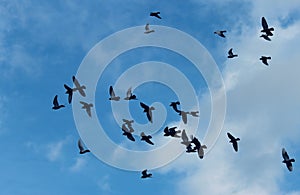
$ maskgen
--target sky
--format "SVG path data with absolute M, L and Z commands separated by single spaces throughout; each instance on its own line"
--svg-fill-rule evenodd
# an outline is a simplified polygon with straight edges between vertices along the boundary
M 1 0 L 0 5 L 0 110 L 0 144 L 3 149 L 0 162 L 0 195 L 65 194 L 193 194 L 235 194 L 239 195 L 258 194 L 263 195 L 300 194 L 300 172 L 298 160 L 300 144 L 300 91 L 297 85 L 299 78 L 300 2 L 295 0 L 278 1 L 218 0 L 206 1 L 198 0 L 176 1 L 100 1 L 92 0 L 85 2 L 75 0 L 71 1 Z M 197 155 L 184 153 L 184 147 L 178 138 L 163 137 L 164 126 L 176 126 L 199 138 L 200 142 L 209 146 L 203 159 L 199 159 Z M 84 100 L 75 92 L 72 105 L 68 104 L 63 84 L 72 85 L 72 75 L 77 75 L 80 83 L 86 85 L 87 101 L 95 100 L 91 119 L 82 111 L 78 100 Z M 148 46 L 129 49 L 109 60 L 110 55 L 119 47 L 127 48 L 130 44 L 149 43 L 163 44 L 169 41 L 175 46 L 201 62 L 201 73 L 188 57 L 167 48 Z M 134 122 L 136 142 L 130 142 L 122 134 L 120 121 L 127 110 Z M 200 110 L 200 118 L 188 116 L 188 125 L 183 125 L 179 116 L 167 104 L 180 99 L 181 108 L 188 111 Z M 263 16 L 275 30 L 270 42 L 260 38 L 261 22 Z M 282 162 L 281 149 L 286 149 L 290 156 L 296 159 L 293 172 L 289 172 Z M 143 102 L 156 108 L 153 112 L 154 122 L 150 125 L 138 102 Z M 100 130 L 91 125 L 89 120 L 98 121 L 103 128 L 105 136 L 120 148 L 111 148 L 99 134 Z M 173 35 L 175 29 L 191 38 L 202 46 L 198 56 L 197 45 L 188 44 L 184 40 Z M 216 121 L 222 128 L 213 130 L 217 132 L 216 141 L 211 143 L 207 138 L 209 126 Z M 134 33 L 121 36 L 101 50 L 101 44 L 111 36 L 129 29 Z M 227 131 L 240 138 L 239 151 L 235 153 L 228 140 Z M 154 146 L 149 146 L 139 140 L 140 131 L 153 135 Z M 80 156 L 77 143 L 80 136 L 92 152 Z M 110 102 L 108 91 L 110 85 L 115 87 L 116 94 L 121 96 L 121 102 Z M 133 92 L 139 100 L 127 102 L 123 100 L 128 87 L 133 87 Z M 55 95 L 66 107 L 57 111 L 52 110 L 52 102 Z M 226 102 L 226 111 L 223 122 L 222 109 L 211 95 L 219 97 Z M 143 165 L 154 175 L 151 179 L 140 179 Z M 268 66 L 263 65 L 259 59 L 263 55 L 272 56 Z M 227 59 L 227 51 L 232 47 L 238 58 Z M 212 33 L 217 30 L 227 30 L 225 39 Z M 146 22 L 155 32 L 147 35 L 143 33 Z M 161 11 L 161 20 L 148 15 L 153 11 Z M 98 159 L 100 153 L 110 159 L 114 165 Z M 215 64 L 218 70 L 207 77 L 204 73 L 213 70 Z M 156 79 L 166 79 L 170 84 L 159 83 Z M 180 84 L 181 78 L 187 79 L 189 84 Z M 90 84 L 94 75 L 96 79 L 95 87 Z M 91 62 L 85 69 L 81 68 L 86 61 Z M 192 87 L 192 96 L 184 92 Z M 154 155 L 136 156 L 154 151 Z M 92 51 L 99 51 L 88 61 Z M 174 76 L 177 70 L 183 77 Z M 221 108 L 221 112 L 213 112 L 215 108 Z M 169 33 L 164 27 L 174 29 Z M 110 62 L 103 68 L 104 61 Z M 163 159 L 170 160 L 159 163 Z

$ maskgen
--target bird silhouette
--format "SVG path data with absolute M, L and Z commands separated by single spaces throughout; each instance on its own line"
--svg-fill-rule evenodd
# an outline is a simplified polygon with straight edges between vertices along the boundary
M 78 141 L 78 147 L 80 151 L 79 153 L 81 154 L 85 154 L 86 153 L 91 151 L 89 150 L 84 148 L 83 144 L 80 138 Z
M 268 35 L 264 34 L 263 34 L 259 37 L 261 37 L 268 41 L 272 41 L 271 40 Z
M 124 100 L 137 100 L 136 95 L 132 94 L 132 88 L 131 87 L 127 90 L 126 97 L 125 96 Z
M 236 138 L 228 132 L 227 135 L 230 140 L 229 142 L 232 143 L 233 147 L 236 152 L 238 151 L 238 145 L 237 141 L 240 141 L 240 138 Z
M 154 144 L 150 139 L 153 137 L 151 135 L 147 135 L 143 132 L 141 132 L 140 137 L 141 135 L 141 140 L 147 142 L 149 144 L 154 145 Z
M 273 36 L 272 30 L 273 32 L 274 30 L 274 28 L 273 27 L 269 28 L 266 20 L 263 16 L 261 21 L 263 29 L 260 31 L 263 32 L 268 36 Z
M 261 56 L 260 61 L 261 59 L 262 63 L 268 66 L 269 65 L 267 60 L 270 60 L 272 58 L 268 56 L 269 57 L 265 56 Z
M 147 173 L 147 169 L 146 169 L 142 171 L 142 175 L 141 178 L 144 178 L 142 179 L 147 178 L 151 178 L 152 176 L 152 174 L 151 173 Z
M 148 34 L 156 31 L 153 30 L 150 30 L 149 23 L 147 23 L 145 27 L 145 32 L 143 33 Z
M 200 112 L 198 111 L 192 111 L 188 113 L 194 117 L 199 117 L 198 113 Z
M 57 97 L 58 99 L 58 95 L 56 95 L 53 100 L 53 105 L 52 109 L 57 110 L 63 107 L 66 107 L 64 105 L 60 105 L 58 102 L 58 101 Z
M 182 132 L 179 130 L 176 131 L 175 129 L 178 127 L 174 127 L 168 128 L 168 126 L 164 128 L 164 136 L 168 136 L 180 138 L 180 137 L 182 137 L 177 134 Z
M 70 104 L 72 100 L 73 93 L 73 89 L 68 86 L 69 85 L 64 84 L 64 86 L 66 90 L 65 94 L 68 94 L 68 103 Z
M 93 104 L 84 102 L 82 101 L 79 102 L 83 105 L 82 108 L 83 109 L 85 109 L 89 117 L 93 117 L 91 115 L 91 107 L 93 107 Z
M 127 127 L 128 127 L 130 132 L 134 132 L 134 130 L 132 126 L 132 123 L 135 121 L 131 120 L 123 119 L 124 124 L 122 125 L 127 125 Z
M 162 19 L 160 15 L 159 16 L 160 12 L 152 12 L 151 11 L 150 16 L 153 16 L 157 18 Z
M 140 101 L 140 106 L 145 110 L 142 112 L 145 112 L 147 116 L 149 122 L 150 120 L 151 124 L 153 121 L 152 114 L 152 110 L 155 110 L 155 108 L 151 106 L 152 107 L 150 107 L 145 104 L 141 102 Z
M 290 159 L 288 154 L 285 149 L 286 148 L 282 148 L 282 156 L 284 160 L 283 159 L 282 163 L 285 163 L 289 171 L 292 171 L 293 169 L 292 162 L 295 162 L 295 159 L 291 158 L 293 159 Z
M 73 88 L 73 92 L 78 91 L 80 91 L 78 92 L 82 95 L 81 96 L 85 97 L 86 95 L 84 89 L 85 89 L 87 88 L 83 85 L 81 86 L 77 79 L 76 80 L 75 76 L 73 76 L 72 79 L 75 86 L 75 88 Z
M 182 118 L 183 123 L 186 124 L 187 124 L 187 114 L 189 114 L 189 112 L 181 111 L 180 110 L 180 114 Z
M 169 106 L 171 106 L 174 110 L 176 112 L 180 114 L 181 111 L 176 107 L 181 104 L 179 103 L 181 102 L 177 101 L 175 102 L 171 102 Z
M 192 148 L 192 144 L 190 144 L 186 146 L 186 153 L 192 153 L 197 152 L 196 148 Z
M 120 99 L 120 97 L 115 95 L 115 94 L 114 90 L 112 86 L 109 87 L 109 92 L 110 96 L 109 100 L 119 101 Z
M 239 56 L 237 54 L 233 54 L 233 50 L 232 52 L 233 48 L 231 48 L 228 52 L 228 58 L 232 58 L 237 57 Z
M 216 34 L 220 36 L 221 37 L 225 38 L 225 37 L 224 33 L 228 31 L 224 30 L 217 30 L 219 31 L 215 31 L 214 34 Z
M 192 139 L 191 143 L 193 143 L 195 145 L 193 149 L 193 150 L 197 150 L 199 158 L 202 159 L 203 159 L 204 155 L 204 149 L 207 149 L 207 146 L 205 145 L 201 145 L 200 141 L 195 137 L 192 137 Z
M 133 130 L 129 130 L 124 123 L 122 126 L 123 135 L 127 137 L 129 140 L 134 141 L 135 141 L 135 139 L 132 134 Z

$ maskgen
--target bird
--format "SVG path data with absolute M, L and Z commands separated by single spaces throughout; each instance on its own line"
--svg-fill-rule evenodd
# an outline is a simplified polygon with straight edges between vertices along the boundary
M 85 150 L 82 142 L 80 138 L 78 141 L 78 147 L 80 151 L 79 153 L 81 154 L 85 154 L 86 153 L 91 151 L 87 149 L 86 148 Z
M 58 99 L 58 95 L 56 95 L 53 100 L 53 105 L 52 109 L 57 110 L 63 107 L 66 107 L 64 105 L 60 105 L 58 102 L 58 101 L 57 97 Z
M 228 31 L 224 30 L 217 30 L 219 31 L 215 31 L 214 34 L 216 34 L 220 36 L 221 37 L 225 38 L 225 37 L 224 33 Z
M 68 103 L 70 104 L 72 100 L 73 93 L 73 89 L 68 86 L 69 85 L 64 84 L 64 86 L 66 90 L 65 94 L 68 94 Z
M 234 49 L 232 47 L 228 52 L 228 58 L 233 58 L 239 56 L 237 54 L 233 54 L 232 50 Z
M 151 106 L 152 107 L 150 107 L 145 104 L 141 102 L 140 101 L 140 106 L 145 110 L 142 112 L 145 112 L 149 121 L 152 123 L 153 122 L 152 115 L 152 110 L 155 110 L 155 108 Z
M 149 23 L 147 23 L 145 27 L 145 32 L 143 33 L 148 34 L 156 31 L 154 30 L 150 30 L 149 25 Z
M 181 102 L 177 101 L 175 102 L 171 102 L 169 106 L 171 106 L 174 110 L 176 112 L 180 114 L 181 111 L 176 107 L 181 104 L 179 103 Z
M 127 127 L 128 127 L 130 132 L 134 132 L 134 130 L 132 126 L 132 124 L 134 121 L 135 120 L 131 120 L 123 119 L 124 125 L 123 123 L 125 129 L 126 128 L 127 129 L 125 125 L 127 125 Z
M 86 95 L 84 89 L 85 89 L 87 88 L 83 85 L 81 86 L 77 79 L 76 80 L 75 76 L 73 76 L 72 79 L 75 86 L 75 88 L 73 88 L 73 92 L 78 91 L 79 91 L 79 92 L 84 98 Z
M 291 158 L 293 159 L 290 159 L 289 156 L 286 151 L 285 148 L 282 148 L 282 156 L 284 160 L 283 159 L 282 163 L 285 163 L 289 171 L 292 171 L 293 169 L 292 162 L 295 162 L 295 159 Z
M 85 109 L 89 117 L 93 117 L 91 115 L 91 107 L 93 107 L 93 104 L 84 102 L 82 101 L 79 102 L 83 105 L 82 108 L 83 109 Z
M 144 178 L 142 179 L 147 178 L 151 178 L 152 176 L 152 174 L 151 173 L 147 173 L 147 169 L 146 169 L 142 171 L 142 175 L 141 178 Z
M 132 134 L 133 130 L 128 130 L 128 129 L 124 123 L 122 126 L 123 135 L 125 135 L 129 140 L 134 141 L 135 141 L 135 139 Z
M 164 128 L 164 136 L 168 136 L 180 138 L 181 136 L 178 135 L 178 133 L 181 133 L 181 130 L 176 130 L 178 131 L 174 130 L 178 127 L 174 127 L 168 128 L 168 126 Z
M 124 100 L 137 100 L 136 95 L 132 94 L 132 88 L 131 87 L 127 90 L 126 97 L 125 96 Z
M 180 110 L 180 114 L 182 118 L 184 124 L 187 124 L 187 114 L 189 114 L 189 112 L 181 111 Z
M 156 18 L 162 19 L 160 15 L 159 16 L 160 12 L 152 12 L 151 11 L 150 16 L 158 17 Z
M 273 36 L 272 30 L 273 32 L 274 30 L 274 28 L 273 27 L 269 28 L 266 20 L 263 16 L 261 22 L 262 24 L 263 30 L 260 31 L 263 32 L 268 36 Z
M 236 152 L 238 151 L 238 145 L 237 141 L 240 141 L 240 138 L 236 138 L 228 132 L 227 131 L 227 135 L 230 140 L 229 142 L 232 143 L 233 147 Z
M 152 145 L 154 145 L 154 144 L 150 139 L 153 137 L 151 135 L 147 135 L 143 132 L 141 132 L 140 137 L 141 135 L 141 140 L 146 142 Z
M 193 149 L 194 151 L 195 149 L 198 153 L 199 158 L 202 159 L 203 159 L 204 155 L 204 149 L 207 149 L 207 146 L 205 145 L 201 145 L 200 141 L 195 137 L 193 137 L 191 143 L 193 143 L 195 145 Z
M 195 117 L 199 117 L 198 113 L 200 112 L 198 111 L 193 111 L 189 112 L 189 114 Z
M 263 34 L 259 37 L 261 37 L 268 41 L 272 41 L 271 40 L 268 35 L 264 34 Z
M 110 96 L 109 100 L 119 101 L 120 99 L 120 97 L 115 95 L 115 94 L 114 90 L 112 86 L 109 87 L 109 92 Z
M 198 151 L 194 148 L 192 148 L 192 144 L 188 144 L 190 145 L 186 146 L 186 153 L 193 153 Z
M 260 61 L 261 59 L 262 63 L 268 66 L 269 65 L 267 61 L 268 60 L 269 60 L 272 58 L 268 56 L 269 57 L 265 56 L 261 56 Z

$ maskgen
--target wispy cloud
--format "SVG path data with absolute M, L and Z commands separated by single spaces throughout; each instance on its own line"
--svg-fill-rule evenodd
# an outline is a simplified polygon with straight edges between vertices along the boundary
M 85 158 L 79 157 L 77 159 L 76 157 L 75 163 L 70 167 L 70 171 L 73 172 L 77 172 L 81 170 L 82 170 L 82 168 L 86 165 L 87 161 Z

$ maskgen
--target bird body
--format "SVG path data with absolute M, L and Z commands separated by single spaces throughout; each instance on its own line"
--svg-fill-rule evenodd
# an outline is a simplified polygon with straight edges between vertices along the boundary
M 78 141 L 78 147 L 80 151 L 79 153 L 81 154 L 85 154 L 86 153 L 91 151 L 89 150 L 84 148 L 83 144 L 80 138 Z
M 295 159 L 291 158 L 293 159 L 290 159 L 288 154 L 285 149 L 286 148 L 282 148 L 282 156 L 284 160 L 283 159 L 282 163 L 285 163 L 289 171 L 292 171 L 293 169 L 292 162 L 295 162 Z
M 145 32 L 143 33 L 147 34 L 155 32 L 154 30 L 150 30 L 149 23 L 147 23 L 145 27 Z
M 115 95 L 115 94 L 114 90 L 112 86 L 109 87 L 109 92 L 110 96 L 109 100 L 118 101 L 120 100 L 120 97 Z
M 159 16 L 160 12 L 151 12 L 150 15 L 151 16 L 161 19 L 162 19 L 160 15 Z
M 132 88 L 131 87 L 127 90 L 126 97 L 125 96 L 124 100 L 137 100 L 136 95 L 132 94 L 131 90 L 132 92 Z
M 262 18 L 262 22 L 261 20 L 262 24 L 263 29 L 260 31 L 263 32 L 268 36 L 273 36 L 272 30 L 273 32 L 274 30 L 274 28 L 273 27 L 269 28 L 266 20 L 263 16 Z
M 272 58 L 268 56 L 269 57 L 265 56 L 261 56 L 260 61 L 261 59 L 262 63 L 268 66 L 269 65 L 267 60 L 270 60 Z
M 181 138 L 179 137 L 182 137 L 177 134 L 182 132 L 179 130 L 175 131 L 177 130 L 175 130 L 177 127 L 168 128 L 168 127 L 169 126 L 165 127 L 164 132 L 164 136 L 168 136 Z
M 146 169 L 142 171 L 142 175 L 141 178 L 144 178 L 142 179 L 147 178 L 151 178 L 152 176 L 152 174 L 151 173 L 147 173 L 147 169 Z
M 154 144 L 150 139 L 153 137 L 151 135 L 147 135 L 143 132 L 139 135 L 141 135 L 141 140 L 147 142 L 149 144 L 154 145 Z
M 79 102 L 83 105 L 82 108 L 83 109 L 85 109 L 89 117 L 93 117 L 91 115 L 91 107 L 93 107 L 93 104 L 84 102 L 82 101 Z
M 237 57 L 239 56 L 237 54 L 233 54 L 233 50 L 232 52 L 233 48 L 231 48 L 228 52 L 228 58 L 232 58 Z
M 236 138 L 228 132 L 227 135 L 230 140 L 229 142 L 232 143 L 233 147 L 236 152 L 238 151 L 238 145 L 237 141 L 240 141 L 240 138 Z
M 78 91 L 80 91 L 78 92 L 82 95 L 81 96 L 85 97 L 86 95 L 84 89 L 85 89 L 87 88 L 83 85 L 81 86 L 77 79 L 76 80 L 75 76 L 73 76 L 72 79 L 75 86 L 75 88 L 73 88 L 73 92 Z
M 155 108 L 151 106 L 152 107 L 150 107 L 145 104 L 141 102 L 140 101 L 140 106 L 145 110 L 142 112 L 145 112 L 147 116 L 148 120 L 148 121 L 152 123 L 153 121 L 152 114 L 152 110 L 155 110 Z
M 66 107 L 64 105 L 60 105 L 58 102 L 58 95 L 56 95 L 53 100 L 53 105 L 52 109 L 57 110 L 63 107 Z

